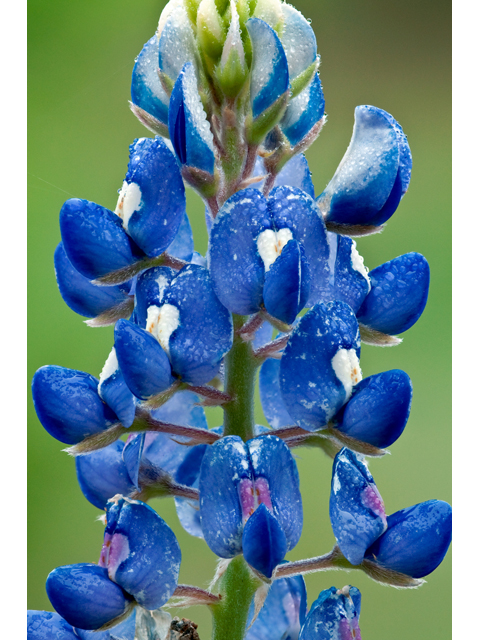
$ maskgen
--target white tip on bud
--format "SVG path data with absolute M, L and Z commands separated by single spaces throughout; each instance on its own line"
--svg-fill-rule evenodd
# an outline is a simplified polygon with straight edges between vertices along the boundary
M 241 35 L 239 17 L 235 2 L 234 0 L 230 0 L 231 16 L 231 20 L 223 49 L 220 64 L 223 69 L 226 65 L 232 52 L 236 52 L 243 68 L 245 65 L 245 55 Z

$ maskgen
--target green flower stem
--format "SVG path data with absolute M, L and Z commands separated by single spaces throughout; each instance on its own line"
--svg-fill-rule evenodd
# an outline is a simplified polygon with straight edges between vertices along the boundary
M 233 346 L 225 359 L 225 392 L 234 399 L 224 406 L 224 436 L 236 435 L 246 441 L 254 437 L 254 392 L 257 363 L 253 355 L 251 343 L 243 341 L 239 336 L 235 335 Z M 243 316 L 233 315 L 235 332 L 244 324 L 247 318 Z
M 213 627 L 212 640 L 243 640 L 245 634 L 249 608 L 255 593 L 261 583 L 253 574 L 242 556 L 236 556 L 229 564 L 219 583 L 219 587 L 222 598 L 220 603 L 211 606 L 213 617 Z

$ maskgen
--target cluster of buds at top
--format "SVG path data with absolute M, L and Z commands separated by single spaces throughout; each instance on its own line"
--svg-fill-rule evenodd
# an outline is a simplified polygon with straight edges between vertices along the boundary
M 242 582 L 236 637 L 251 640 L 359 640 L 360 592 L 353 586 L 323 590 L 307 614 L 303 572 L 356 567 L 377 581 L 401 587 L 414 587 L 442 562 L 451 540 L 451 507 L 433 499 L 388 516 L 364 456 L 379 456 L 402 435 L 410 414 L 412 386 L 408 373 L 396 369 L 361 378 L 361 343 L 391 347 L 420 318 L 428 298 L 429 266 L 423 255 L 409 252 L 368 271 L 352 237 L 378 232 L 395 211 L 409 184 L 412 159 L 405 134 L 391 114 L 372 106 L 357 106 L 352 141 L 327 188 L 317 197 L 303 151 L 313 142 L 325 120 L 315 37 L 308 21 L 294 8 L 279 0 L 171 0 L 163 10 L 156 34 L 144 45 L 132 72 L 132 111 L 156 136 L 134 140 L 115 212 L 84 199 L 68 199 L 60 213 L 61 241 L 54 256 L 57 281 L 63 300 L 91 326 L 115 325 L 114 344 L 99 377 L 50 364 L 36 371 L 32 395 L 40 422 L 53 437 L 72 446 L 79 485 L 88 502 L 107 512 L 104 544 L 99 563 L 71 565 L 53 570 L 47 581 L 47 592 L 58 614 L 29 612 L 29 640 L 43 640 L 57 635 L 88 640 L 95 629 L 100 640 L 166 638 L 170 619 L 160 608 L 173 596 L 212 607 L 218 640 L 231 637 L 220 631 L 232 601 L 230 586 Z M 316 445 L 333 459 L 330 518 L 337 545 L 326 555 L 290 563 L 283 560 L 301 539 L 303 511 L 298 470 L 291 448 Z M 145 502 L 164 495 L 174 497 L 179 520 L 187 532 L 203 539 L 221 561 L 210 592 L 177 583 L 181 552 L 173 532 Z M 196 252 L 186 208 L 185 182 L 204 198 L 209 245 L 206 257 Z M 262 408 L 270 427 L 253 424 L 253 388 L 258 370 Z M 209 430 L 204 409 L 207 405 L 224 408 L 224 423 Z

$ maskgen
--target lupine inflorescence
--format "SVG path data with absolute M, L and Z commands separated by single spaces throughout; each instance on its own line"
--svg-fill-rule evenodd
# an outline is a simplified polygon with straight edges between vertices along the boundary
M 428 296 L 429 266 L 420 253 L 403 254 L 368 272 L 352 238 L 379 232 L 394 213 L 409 185 L 412 160 L 406 136 L 390 113 L 369 105 L 357 106 L 351 143 L 326 189 L 316 197 L 304 151 L 314 142 L 326 120 L 315 35 L 308 21 L 293 7 L 279 0 L 171 0 L 162 12 L 157 31 L 142 49 L 133 67 L 131 110 L 153 135 L 131 143 L 128 167 L 114 212 L 87 200 L 69 198 L 60 211 L 61 240 L 54 257 L 57 283 L 65 303 L 94 327 L 114 325 L 114 345 L 99 376 L 50 364 L 36 371 L 32 387 L 36 412 L 44 428 L 75 455 L 78 481 L 85 498 L 104 512 L 105 533 L 99 561 L 58 567 L 47 576 L 47 594 L 56 612 L 28 611 L 28 639 L 160 640 L 180 637 L 169 614 L 162 609 L 173 597 L 177 606 L 199 604 L 212 609 L 214 640 L 359 640 L 360 592 L 354 585 L 323 590 L 308 611 L 303 573 L 333 569 L 359 569 L 378 582 L 399 587 L 415 587 L 442 562 L 451 541 L 451 506 L 434 499 L 388 514 L 367 464 L 368 456 L 379 456 L 401 436 L 409 417 L 413 388 L 407 372 L 394 369 L 363 378 L 360 365 L 361 343 L 393 347 L 422 314 Z M 301 539 L 303 516 L 299 474 L 291 449 L 304 446 L 318 447 L 333 461 L 329 515 L 337 545 L 325 555 L 287 563 L 285 556 Z M 181 524 L 189 534 L 203 539 L 220 560 L 209 590 L 177 583 L 182 554 L 173 531 L 147 503 L 152 497 L 173 497 Z M 196 252 L 186 208 L 185 184 L 203 198 L 209 243 L 206 257 Z M 270 427 L 254 424 L 253 397 L 257 374 L 263 411 Z M 222 406 L 224 424 L 209 429 L 204 407 Z

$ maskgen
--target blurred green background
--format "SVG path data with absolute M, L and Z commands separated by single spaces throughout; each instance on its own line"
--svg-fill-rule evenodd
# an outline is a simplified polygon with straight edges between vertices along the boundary
M 37 367 L 53 363 L 99 375 L 112 344 L 113 328 L 91 329 L 63 303 L 56 287 L 52 255 L 59 240 L 58 213 L 67 197 L 81 197 L 113 209 L 128 161 L 128 146 L 135 137 L 150 135 L 128 110 L 130 78 L 134 58 L 154 32 L 164 2 L 157 0 L 28 0 L 29 63 L 29 364 L 27 400 L 29 404 L 29 575 L 28 608 L 51 609 L 43 587 L 48 573 L 58 565 L 98 560 L 104 527 L 94 520 L 101 513 L 84 499 L 76 483 L 74 460 L 62 452 L 63 445 L 50 437 L 37 421 L 30 396 L 29 383 Z M 432 268 L 429 303 L 420 321 L 404 335 L 404 343 L 395 349 L 362 348 L 363 376 L 394 368 L 404 369 L 413 380 L 414 394 L 411 416 L 402 438 L 391 447 L 391 455 L 369 464 L 389 512 L 433 498 L 451 501 L 451 290 L 450 175 L 451 127 L 450 104 L 450 3 L 443 0 L 362 0 L 297 0 L 294 5 L 311 19 L 322 58 L 320 73 L 325 93 L 328 122 L 308 156 L 317 194 L 323 190 L 346 150 L 351 135 L 354 109 L 357 104 L 372 104 L 391 112 L 407 132 L 414 160 L 411 188 L 382 234 L 359 240 L 358 247 L 369 269 L 410 250 L 425 254 Z M 359 573 L 312 574 L 306 578 L 310 604 L 322 588 L 352 583 L 363 593 L 361 628 L 365 639 L 435 638 L 441 640 L 451 638 L 451 551 L 444 562 L 420 590 L 398 591 L 375 584 Z M 335 542 L 327 517 L 331 463 L 320 451 L 297 450 L 305 515 L 304 536 L 288 558 L 297 559 L 327 552 Z M 203 541 L 189 537 L 180 526 L 171 500 L 154 501 L 153 505 L 178 535 L 183 554 L 180 582 L 206 586 L 213 573 L 216 560 Z M 189 214 L 196 236 L 196 249 L 204 254 L 206 246 L 202 204 L 190 190 L 188 197 Z M 199 607 L 180 613 L 198 622 L 201 640 L 209 640 L 210 614 Z M 211 427 L 220 424 L 220 410 L 209 411 Z M 258 420 L 263 418 L 257 402 Z

